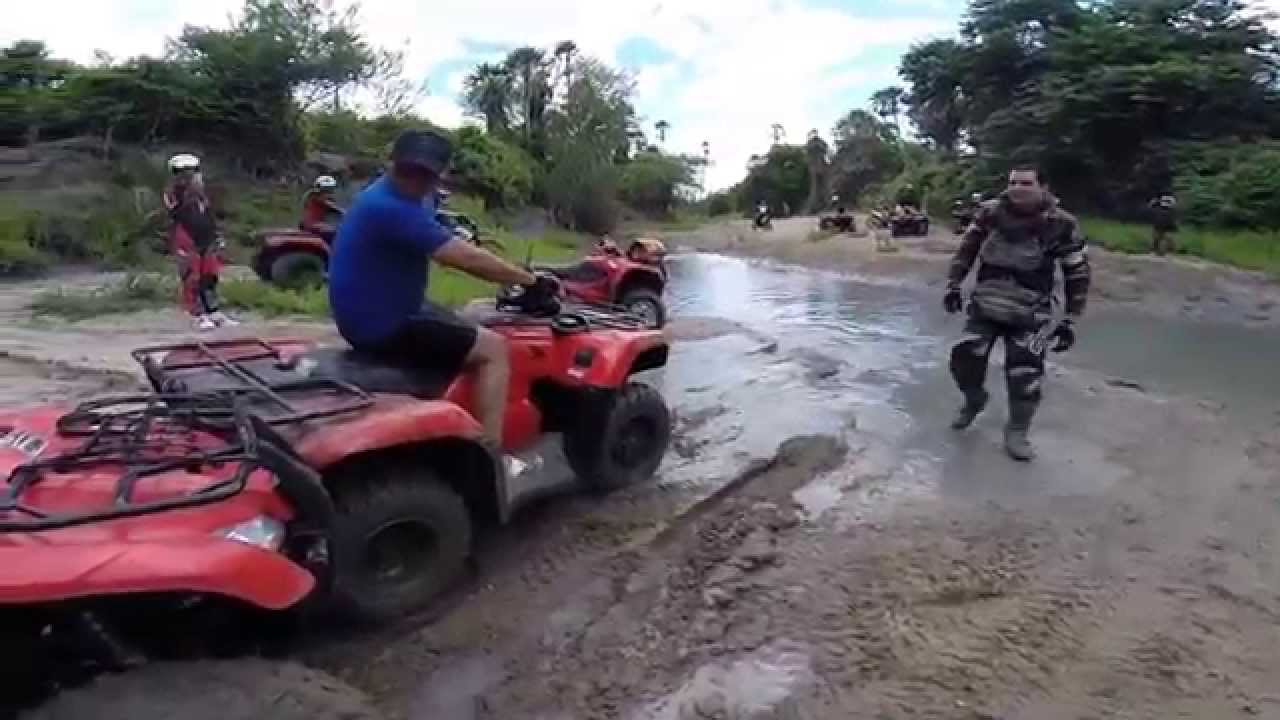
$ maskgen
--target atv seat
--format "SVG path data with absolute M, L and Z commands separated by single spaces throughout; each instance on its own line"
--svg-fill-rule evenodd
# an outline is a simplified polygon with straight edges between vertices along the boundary
M 457 374 L 443 372 L 435 368 L 394 361 L 365 352 L 346 348 L 320 348 L 308 353 L 297 361 L 296 371 L 310 378 L 325 378 L 347 383 L 368 392 L 410 395 L 424 400 L 441 398 Z
M 607 271 L 598 263 L 585 261 L 568 265 L 552 265 L 538 266 L 534 269 L 547 272 L 560 279 L 572 282 L 596 282 L 606 277 Z

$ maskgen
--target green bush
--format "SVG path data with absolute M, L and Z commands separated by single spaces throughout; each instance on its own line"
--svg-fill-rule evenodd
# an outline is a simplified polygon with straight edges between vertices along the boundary
M 50 263 L 50 257 L 32 245 L 33 232 L 36 220 L 31 213 L 17 211 L 11 208 L 0 208 L 0 276 L 13 276 L 33 274 L 45 269 Z
M 1178 177 L 1176 185 L 1183 216 L 1186 222 L 1198 225 L 1243 228 L 1280 228 L 1280 142 L 1270 142 L 1207 147 L 1200 151 L 1199 157 L 1191 158 L 1187 169 Z

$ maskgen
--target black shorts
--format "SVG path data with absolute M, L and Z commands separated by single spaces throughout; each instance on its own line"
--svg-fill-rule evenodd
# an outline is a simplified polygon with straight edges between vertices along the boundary
M 428 302 L 416 314 L 412 316 L 388 339 L 360 349 L 382 357 L 395 364 L 432 368 L 451 375 L 460 373 L 468 356 L 477 342 L 478 326 L 448 309 Z

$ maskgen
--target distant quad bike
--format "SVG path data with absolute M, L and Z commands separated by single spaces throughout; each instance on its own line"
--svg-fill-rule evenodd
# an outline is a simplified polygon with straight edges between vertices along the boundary
M 930 228 L 930 222 L 928 216 L 917 211 L 909 211 L 904 213 L 894 215 L 890 220 L 890 231 L 892 237 L 913 236 L 928 236 Z
M 0 470 L 9 480 L 0 491 L 0 614 L 6 645 L 1 694 L 39 702 L 102 672 L 133 668 L 151 659 L 224 652 L 224 640 L 257 636 L 269 624 L 338 612 L 357 621 L 380 622 L 410 614 L 452 585 L 465 566 L 477 522 L 505 522 L 526 502 L 554 488 L 507 475 L 498 450 L 486 444 L 472 411 L 473 377 L 447 377 L 419 367 L 392 366 L 355 351 L 296 340 L 245 339 L 138 349 L 135 353 L 156 394 L 93 401 L 67 412 L 49 407 L 0 411 Z M 604 491 L 647 480 L 655 473 L 669 442 L 671 417 L 660 393 L 635 379 L 637 373 L 665 365 L 669 349 L 663 336 L 630 315 L 556 303 L 508 292 L 478 320 L 510 341 L 512 368 L 503 452 L 523 452 L 551 432 L 563 433 L 564 453 L 582 485 Z M 125 711 L 126 695 L 109 682 L 64 692 L 45 707 L 56 706 L 68 696 L 101 712 L 61 717 L 154 717 Z M 255 717 L 318 720 L 365 717 L 336 707 L 295 715 L 265 706 Z M 194 692 L 165 717 L 209 717 L 210 695 Z M 280 689 L 253 672 L 236 697 L 279 696 Z M 222 673 L 210 681 L 213 694 L 247 679 Z M 211 663 L 192 662 L 190 673 L 206 673 Z M 175 672 L 162 663 L 135 672 Z M 156 676 L 154 683 L 172 686 L 172 678 Z M 19 702 L 6 696 L 0 708 Z
M 666 326 L 667 312 L 663 296 L 668 277 L 665 265 L 666 249 L 660 241 L 650 238 L 639 238 L 630 245 L 624 255 L 615 248 L 599 248 L 574 264 L 560 266 L 542 265 L 535 269 L 554 274 L 560 282 L 563 293 L 569 299 L 588 303 L 613 305 L 641 319 L 648 328 L 657 329 Z
M 851 233 L 856 232 L 856 224 L 855 217 L 851 214 L 840 212 L 830 215 L 824 215 L 819 217 L 819 229 L 823 231 L 843 233 Z
M 298 288 L 322 283 L 326 277 L 331 248 L 331 238 L 326 238 L 316 233 L 300 229 L 265 230 L 256 235 L 259 249 L 252 262 L 253 271 L 264 281 L 283 287 Z M 472 242 L 483 245 L 485 241 L 475 222 L 466 215 L 449 211 L 439 211 L 437 216 L 441 223 L 451 227 L 461 227 L 467 231 Z

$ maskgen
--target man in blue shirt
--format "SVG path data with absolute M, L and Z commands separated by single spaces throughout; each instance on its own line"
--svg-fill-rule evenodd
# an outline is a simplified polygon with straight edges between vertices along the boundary
M 533 285 L 539 282 L 534 275 L 470 243 L 438 222 L 435 209 L 436 191 L 452 156 L 450 141 L 435 132 L 410 130 L 402 133 L 393 146 L 390 170 L 359 195 L 340 226 L 329 267 L 329 299 L 339 332 L 354 348 L 399 361 L 425 365 L 455 374 L 465 369 L 474 373 L 478 418 L 495 448 L 500 447 L 509 371 L 508 350 L 503 337 L 424 299 L 428 284 L 429 262 L 433 260 L 487 281 L 504 285 Z

